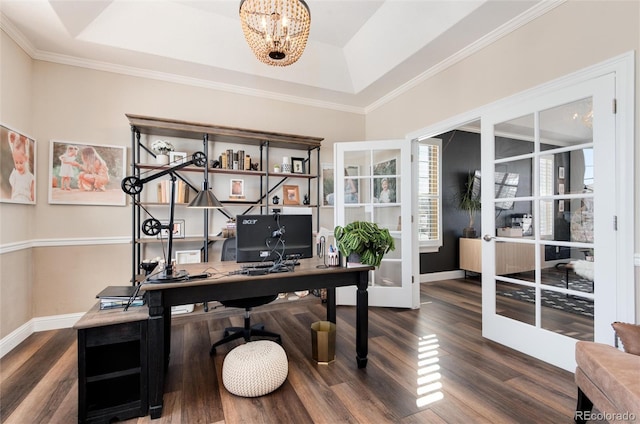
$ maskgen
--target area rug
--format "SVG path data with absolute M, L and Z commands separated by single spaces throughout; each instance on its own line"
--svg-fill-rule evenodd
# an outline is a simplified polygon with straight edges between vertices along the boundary
M 541 292 L 541 303 L 543 307 L 547 307 L 585 316 L 593 318 L 594 314 L 594 306 L 592 300 L 577 297 L 543 289 Z M 535 303 L 535 288 L 523 287 L 518 289 L 500 290 L 495 291 L 498 295 L 511 298 L 517 300 L 531 303 Z M 543 282 L 547 285 L 566 288 L 566 274 L 563 270 L 549 269 L 543 270 Z M 569 289 L 580 291 L 587 293 L 592 293 L 593 289 L 593 282 L 589 281 L 571 272 L 569 274 Z M 520 273 L 522 274 L 512 275 L 512 277 L 529 281 L 533 281 L 533 273 Z

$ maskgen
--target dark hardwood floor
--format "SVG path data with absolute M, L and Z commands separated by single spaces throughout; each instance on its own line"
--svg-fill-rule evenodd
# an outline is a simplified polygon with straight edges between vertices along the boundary
M 215 357 L 209 357 L 209 345 L 220 337 L 225 326 L 242 324 L 242 310 L 200 312 L 174 318 L 172 332 L 172 353 L 165 391 L 163 417 L 152 421 L 149 416 L 127 421 L 131 423 L 499 423 L 572 423 L 576 399 L 576 389 L 572 374 L 482 338 L 480 283 L 476 280 L 460 279 L 421 284 L 421 310 L 369 308 L 369 363 L 365 370 L 355 366 L 355 307 L 338 307 L 336 362 L 319 366 L 311 358 L 311 323 L 325 318 L 325 309 L 318 298 L 310 296 L 297 301 L 275 303 L 255 310 L 252 319 L 281 334 L 289 362 L 289 375 L 284 385 L 271 394 L 257 398 L 239 398 L 227 392 L 220 381 L 224 355 L 237 344 L 220 347 Z M 34 334 L 0 360 L 0 415 L 2 423 L 77 423 L 77 348 L 75 330 L 64 329 Z

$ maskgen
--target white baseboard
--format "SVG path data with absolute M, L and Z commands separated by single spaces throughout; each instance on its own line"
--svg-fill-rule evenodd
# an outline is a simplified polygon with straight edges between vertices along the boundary
M 420 274 L 420 283 L 430 282 L 451 279 L 465 278 L 465 274 L 463 270 L 454 270 L 452 271 L 447 271 L 424 274 Z
M 40 317 L 32 319 L 15 330 L 5 337 L 0 340 L 0 359 L 25 340 L 32 334 L 36 332 L 65 328 L 71 328 L 84 314 L 84 312 L 80 313 L 44 317 Z

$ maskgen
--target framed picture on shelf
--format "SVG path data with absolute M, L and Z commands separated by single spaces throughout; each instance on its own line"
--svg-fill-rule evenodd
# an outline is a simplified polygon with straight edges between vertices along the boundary
M 185 152 L 180 152 L 173 151 L 169 152 L 169 157 L 170 165 L 177 165 L 185 163 L 187 160 L 187 153 Z
M 201 250 L 184 250 L 182 251 L 175 251 L 175 259 L 177 264 L 201 263 Z
M 304 158 L 298 158 L 292 157 L 291 160 L 292 173 L 301 174 L 307 173 L 305 171 L 305 167 Z
M 0 165 L 0 201 L 10 203 L 36 204 L 36 141 L 20 132 L 0 124 Z
M 299 187 L 292 185 L 283 185 L 283 205 L 300 205 Z
M 49 161 L 48 199 L 50 204 L 95 205 L 122 206 L 126 205 L 126 196 L 120 185 L 127 169 L 126 158 L 126 148 L 122 146 L 103 145 L 66 141 L 50 140 Z
M 239 199 L 243 199 L 245 198 L 244 189 L 244 180 L 240 179 L 230 179 L 230 193 L 229 198 L 232 199 L 238 200 Z
M 174 219 L 173 228 L 173 238 L 185 238 L 185 219 Z M 158 238 L 165 239 L 169 237 L 168 229 L 163 228 L 158 235 Z M 169 220 L 160 220 L 161 226 L 169 226 Z

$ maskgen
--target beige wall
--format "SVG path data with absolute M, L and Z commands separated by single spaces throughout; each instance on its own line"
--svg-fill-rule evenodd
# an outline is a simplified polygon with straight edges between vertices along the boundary
M 364 116 L 206 89 L 31 60 L 5 33 L 1 33 L 0 65 L 1 121 L 34 137 L 38 143 L 37 206 L 1 204 L 0 246 L 33 242 L 39 247 L 0 254 L 0 339 L 34 317 L 81 312 L 93 303 L 96 291 L 107 285 L 126 284 L 129 278 L 130 262 L 128 244 L 99 244 L 107 237 L 128 237 L 130 229 L 130 210 L 126 207 L 48 205 L 47 198 L 49 139 L 129 146 L 130 132 L 124 113 L 132 113 L 249 128 L 325 137 L 321 162 L 332 162 L 333 141 L 397 138 L 421 128 L 631 50 L 639 50 L 640 7 L 638 2 L 581 2 L 571 1 L 435 76 L 390 102 Z M 640 204 L 640 176 L 636 175 L 636 205 Z M 70 239 L 88 239 L 87 245 L 71 246 Z M 323 225 L 331 227 L 333 218 L 323 215 Z M 57 247 L 45 247 L 37 240 L 48 240 Z M 640 163 L 640 152 L 636 151 L 636 163 Z M 640 231 L 640 222 L 636 222 L 636 231 Z
M 246 128 L 324 137 L 321 153 L 321 162 L 331 162 L 333 141 L 364 139 L 364 115 L 347 113 L 195 87 L 32 60 L 2 31 L 2 122 L 28 133 L 37 140 L 37 206 L 1 204 L 2 230 L 0 242 L 3 246 L 12 243 L 32 244 L 37 247 L 0 255 L 2 266 L 0 270 L 0 339 L 32 318 L 82 312 L 95 302 L 95 294 L 105 286 L 129 284 L 131 272 L 130 245 L 131 209 L 127 207 L 49 205 L 47 199 L 48 182 L 49 144 L 51 139 L 88 143 L 130 146 L 131 135 L 126 113 L 163 117 Z M 322 213 L 322 225 L 332 226 L 332 210 L 326 208 Z M 225 219 L 219 214 L 212 221 L 212 228 L 222 227 Z M 123 240 L 120 244 L 104 244 L 114 238 Z M 14 101 L 18 107 L 11 109 L 5 106 Z
M 33 137 L 31 106 L 31 85 L 33 62 L 5 33 L 0 32 L 0 123 Z M 32 251 L 27 248 L 0 254 L 0 337 L 3 337 L 34 317 L 32 297 Z M 36 206 L 6 203 L 1 203 L 0 208 L 0 246 L 22 245 L 34 236 L 33 220 Z M 43 201 L 42 196 L 36 200 Z

